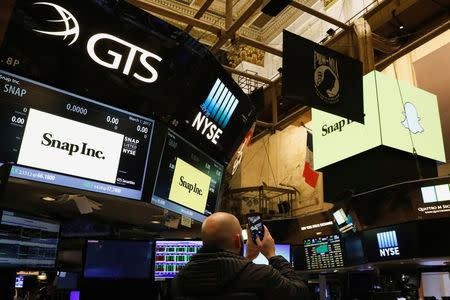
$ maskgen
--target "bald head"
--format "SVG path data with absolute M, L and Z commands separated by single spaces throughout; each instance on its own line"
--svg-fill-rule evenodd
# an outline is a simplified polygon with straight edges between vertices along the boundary
M 202 227 L 201 233 L 203 245 L 208 246 L 214 246 L 218 248 L 230 251 L 239 253 L 241 249 L 242 238 L 242 234 L 240 224 L 238 220 L 234 215 L 227 213 L 222 212 L 218 212 L 211 215 L 203 222 Z

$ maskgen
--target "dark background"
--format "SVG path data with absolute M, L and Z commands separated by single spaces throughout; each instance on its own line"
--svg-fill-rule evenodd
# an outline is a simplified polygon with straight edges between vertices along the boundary
M 54 8 L 23 0 L 17 0 L 10 22 L 5 19 L 0 19 L 0 27 L 8 27 L 0 49 L 0 67 L 7 70 L 62 89 L 165 122 L 183 136 L 189 136 L 190 140 L 216 159 L 222 162 L 228 162 L 244 137 L 255 118 L 254 108 L 249 99 L 215 58 L 205 47 L 183 31 L 131 5 L 119 0 L 84 0 L 76 1 L 64 0 L 52 1 L 71 12 L 79 23 L 80 33 L 78 40 L 68 47 L 74 36 L 66 38 L 35 33 L 32 29 L 53 31 L 66 30 L 60 23 L 46 22 L 50 19 L 60 19 Z M 216 146 L 191 127 L 191 123 L 213 84 L 219 77 L 240 102 Z M 139 63 L 139 53 L 136 54 L 129 76 L 122 73 L 129 49 L 125 46 L 104 40 L 97 42 L 95 52 L 103 61 L 112 62 L 112 57 L 107 54 L 108 49 L 123 55 L 119 68 L 115 70 L 104 67 L 93 61 L 87 52 L 86 47 L 88 39 L 96 33 L 109 33 L 163 58 L 161 62 L 151 58 L 146 59 L 159 73 L 158 79 L 153 83 L 143 83 L 132 76 L 136 72 L 145 77 L 150 73 Z M 8 57 L 21 61 L 16 67 L 6 63 Z M 14 0 L 7 0 L 10 5 Z

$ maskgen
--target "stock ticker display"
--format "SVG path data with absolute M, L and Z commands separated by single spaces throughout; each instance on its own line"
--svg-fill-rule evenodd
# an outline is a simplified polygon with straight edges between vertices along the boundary
M 344 265 L 342 249 L 341 241 L 339 235 L 330 235 L 326 236 L 304 240 L 304 246 L 306 261 L 306 266 L 308 270 L 315 269 L 334 268 L 339 267 L 343 267 Z
M 0 231 L 1 238 L 0 241 L 0 267 L 12 268 L 17 267 L 42 268 L 54 268 L 57 255 L 59 229 L 60 225 L 56 222 L 24 215 L 8 211 L 3 211 L 1 216 Z
M 193 255 L 195 255 L 202 246 L 202 241 L 156 241 L 155 260 L 155 280 L 163 280 L 167 278 L 171 278 L 175 277 L 178 273 L 190 260 Z

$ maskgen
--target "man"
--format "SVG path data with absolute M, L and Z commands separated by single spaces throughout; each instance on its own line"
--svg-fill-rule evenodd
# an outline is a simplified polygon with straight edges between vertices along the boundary
M 244 294 L 249 295 L 248 299 L 277 299 L 281 300 L 288 299 L 310 299 L 307 287 L 299 278 L 284 257 L 275 255 L 275 244 L 268 229 L 264 226 L 265 232 L 263 240 L 257 238 L 256 244 L 249 238 L 245 257 L 243 257 L 243 241 L 241 227 L 236 217 L 227 213 L 219 212 L 208 217 L 203 223 L 201 232 L 203 246 L 200 250 L 172 281 L 172 295 L 176 299 L 232 299 Z M 261 252 L 268 260 L 270 265 L 257 265 L 252 262 Z M 248 237 L 251 237 L 249 229 L 247 224 Z

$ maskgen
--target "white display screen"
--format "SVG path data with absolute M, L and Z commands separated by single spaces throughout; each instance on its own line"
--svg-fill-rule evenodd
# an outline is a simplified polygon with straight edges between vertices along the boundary
M 106 182 L 114 184 L 116 180 L 124 135 L 60 117 L 30 108 L 17 163 L 23 165 Z
M 347 217 L 344 212 L 343 209 L 340 209 L 334 213 L 333 214 L 333 215 L 335 219 L 338 224 L 339 226 L 347 221 Z
M 11 162 L 15 164 L 11 169 L 10 176 L 18 178 L 138 200 L 140 200 L 142 195 L 154 124 L 153 120 L 26 78 L 0 70 L 0 135 L 2 139 L 2 147 L 0 147 L 0 162 Z

